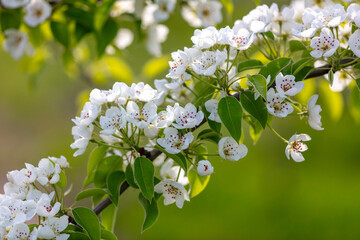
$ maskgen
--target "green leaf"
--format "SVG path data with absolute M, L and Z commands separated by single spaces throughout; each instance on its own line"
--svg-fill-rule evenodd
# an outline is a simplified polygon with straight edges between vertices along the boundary
M 251 115 L 258 120 L 263 128 L 265 129 L 267 121 L 268 114 L 266 106 L 262 99 L 259 97 L 256 101 L 254 98 L 254 94 L 251 92 L 245 91 L 240 94 L 240 98 L 242 107 Z
M 354 86 L 355 87 L 352 87 L 349 98 L 350 102 L 349 107 L 350 113 L 354 120 L 357 124 L 360 124 L 360 93 L 358 88 Z
M 64 189 L 65 188 L 67 184 L 67 180 L 66 175 L 62 170 L 59 175 L 60 175 L 60 179 L 58 183 L 56 183 L 56 186 L 60 188 L 60 189 Z
M 132 187 L 137 189 L 139 188 L 135 182 L 134 177 L 133 169 L 132 168 L 130 163 L 126 168 L 125 174 L 126 178 L 126 180 L 129 184 Z
M 333 71 L 331 70 L 329 70 L 328 75 L 328 79 L 330 83 L 330 87 L 331 86 L 333 85 L 334 75 Z
M 193 104 L 197 107 L 201 105 L 212 97 L 212 94 L 210 94 L 215 92 L 215 88 L 214 87 L 209 85 L 210 84 L 214 85 L 216 85 L 216 80 L 211 78 L 207 76 L 199 76 L 200 79 L 201 77 L 204 81 L 200 81 L 200 80 L 197 81 L 194 86 L 194 90 L 199 97 L 194 98 L 193 102 L 192 100 L 192 104 Z M 209 83 L 209 84 L 205 84 L 204 80 Z
M 248 59 L 250 60 L 246 60 L 239 63 L 238 66 L 237 71 L 240 72 L 247 70 L 256 69 L 263 67 L 264 65 L 261 61 L 254 59 Z
M 125 180 L 125 176 L 124 172 L 120 171 L 114 171 L 116 172 L 112 172 L 107 178 L 107 187 L 110 193 L 110 198 L 115 205 L 118 205 L 118 201 L 120 192 L 120 188 L 122 184 Z
M 101 233 L 99 220 L 95 213 L 90 209 L 89 208 L 81 207 L 77 207 L 72 210 L 72 213 L 76 222 L 77 223 L 86 231 L 90 239 L 91 240 L 99 240 L 101 237 Z
M 118 239 L 115 234 L 105 229 L 101 229 L 101 239 L 106 240 L 118 240 Z
M 76 7 L 70 6 L 64 13 L 70 18 L 75 20 L 75 21 L 88 29 L 92 29 L 93 27 L 93 15 L 88 12 L 82 9 Z
M 106 182 L 107 178 L 113 171 L 121 169 L 121 168 L 123 161 L 122 157 L 118 156 L 114 155 L 116 156 L 111 156 L 104 158 L 98 166 L 97 170 L 96 170 L 94 178 L 94 182 L 95 186 L 99 188 L 103 188 L 106 187 Z
M 101 213 L 101 220 L 102 226 L 104 226 L 106 230 L 108 230 L 112 232 L 114 231 L 115 224 L 116 222 L 116 218 L 118 211 L 118 207 L 113 204 L 110 204 L 109 206 L 104 209 Z
M 169 153 L 164 149 L 160 146 L 156 145 L 155 148 L 156 148 L 162 152 L 168 157 L 174 160 L 180 167 L 184 169 L 185 172 L 187 172 L 188 166 L 187 168 L 187 163 L 186 159 L 183 154 L 180 153 L 176 154 L 171 154 Z
M 260 70 L 259 74 L 263 75 L 266 79 L 268 76 L 269 75 L 271 75 L 271 80 L 269 84 L 267 85 L 271 85 L 275 79 L 279 72 L 280 72 L 284 69 L 291 64 L 291 58 L 279 58 L 270 62 Z
M 202 192 L 206 187 L 210 179 L 210 175 L 208 176 L 202 176 L 198 175 L 196 171 L 192 170 L 190 172 L 189 170 L 188 176 L 189 182 L 191 186 L 190 198 L 192 198 L 196 196 Z
M 88 175 L 83 185 L 84 188 L 91 184 L 94 181 L 95 171 L 98 165 L 104 158 L 106 154 L 106 152 L 108 148 L 107 146 L 101 146 L 96 148 L 91 152 L 88 163 L 87 172 Z
M 4 32 L 8 29 L 19 29 L 22 20 L 21 11 L 20 9 L 12 10 L 4 10 L 2 9 L 0 17 L 0 23 L 2 32 Z
M 301 81 L 305 79 L 306 78 L 308 74 L 314 70 L 314 67 L 310 66 L 304 66 L 306 67 L 302 67 L 304 68 L 302 69 L 296 74 L 294 74 L 296 82 L 297 81 Z
M 260 137 L 263 130 L 263 128 L 262 126 L 254 117 L 250 116 L 249 118 L 245 118 L 245 120 L 249 125 L 249 130 L 250 136 L 253 141 L 254 145 L 256 144 Z M 268 123 L 270 120 L 270 116 L 268 119 Z
M 234 14 L 233 13 L 234 7 L 232 0 L 220 0 L 220 1 L 225 8 L 226 12 L 230 15 Z
M 79 200 L 85 199 L 90 197 L 99 196 L 103 196 L 107 194 L 108 194 L 104 189 L 98 188 L 92 188 L 94 189 L 89 189 L 81 191 L 76 197 L 76 201 L 81 201 Z
M 97 7 L 94 16 L 94 27 L 96 31 L 101 31 L 102 27 L 103 27 L 105 22 L 108 20 L 110 11 L 112 6 L 115 2 L 117 0 L 103 0 L 102 2 L 101 0 L 101 5 Z
M 311 63 L 315 60 L 312 57 L 310 58 L 305 58 L 300 60 L 292 65 L 292 75 L 296 75 L 297 74 L 306 66 L 310 63 Z M 295 81 L 298 81 L 296 78 Z
M 260 95 L 266 100 L 267 98 L 267 85 L 265 77 L 261 75 L 258 74 L 250 76 L 249 74 L 246 76 L 251 85 L 255 88 Z
M 84 233 L 78 232 L 70 232 L 69 235 L 70 233 L 70 238 L 69 236 L 68 240 L 87 240 L 91 239 Z
M 197 137 L 198 139 L 203 140 L 209 140 L 215 143 L 215 144 L 219 144 L 218 143 L 220 140 L 219 134 L 210 129 L 206 129 L 202 131 L 197 135 Z
M 142 232 L 143 232 L 148 229 L 155 223 L 158 218 L 158 214 L 159 214 L 157 203 L 155 199 L 153 197 L 150 201 L 143 196 L 144 195 L 140 193 L 138 197 L 138 199 L 143 208 L 145 212 L 145 216 L 144 221 L 142 227 Z
M 68 24 L 66 23 L 55 21 L 51 21 L 50 23 L 50 27 L 55 40 L 59 42 L 61 44 L 66 48 L 69 46 L 69 33 Z
M 135 159 L 134 166 L 134 174 L 136 182 L 137 182 L 140 189 L 146 199 L 150 200 L 153 198 L 154 192 L 154 167 L 152 162 L 148 159 L 144 157 L 139 157 Z
M 83 25 L 77 22 L 75 26 L 75 36 L 76 42 L 80 42 L 82 38 L 86 35 L 91 32 L 91 29 L 90 29 Z
M 272 40 L 275 40 L 275 38 L 274 34 L 270 31 L 266 32 L 263 34 L 268 38 Z
M 228 130 L 231 135 L 237 142 L 240 140 L 241 134 L 241 127 L 242 115 L 243 113 L 242 108 L 240 104 L 235 97 L 228 96 L 224 98 L 222 98 L 219 102 L 218 109 L 218 113 L 222 121 L 222 122 Z
M 215 121 L 213 121 L 208 118 L 210 114 L 206 109 L 204 105 L 202 108 L 202 112 L 203 112 L 207 120 L 209 127 L 214 131 L 218 133 L 220 133 L 221 129 L 221 123 L 219 123 Z
M 98 57 L 101 57 L 104 53 L 106 48 L 113 40 L 116 36 L 118 29 L 117 25 L 115 21 L 111 19 L 108 19 L 102 28 L 100 32 L 96 34 L 97 44 L 97 53 Z
M 304 50 L 308 49 L 307 48 L 303 42 L 296 40 L 292 40 L 289 42 L 290 52 L 294 52 Z

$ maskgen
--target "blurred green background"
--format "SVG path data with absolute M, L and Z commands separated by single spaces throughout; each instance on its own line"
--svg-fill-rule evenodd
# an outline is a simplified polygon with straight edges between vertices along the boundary
M 309 149 L 305 154 L 306 162 L 298 163 L 287 160 L 284 153 L 285 145 L 268 130 L 264 132 L 257 145 L 253 145 L 246 130 L 245 143 L 249 149 L 247 157 L 237 162 L 231 162 L 216 158 L 210 159 L 215 167 L 215 171 L 206 190 L 190 202 L 186 202 L 182 210 L 173 205 L 165 207 L 160 202 L 160 216 L 154 227 L 141 234 L 141 226 L 144 216 L 143 209 L 137 201 L 137 191 L 129 190 L 120 198 L 120 202 L 116 230 L 119 239 L 324 239 L 360 239 L 360 128 L 351 116 L 347 107 L 349 100 L 348 92 L 336 95 L 322 94 L 327 85 L 323 82 L 319 100 L 323 107 L 322 111 L 324 131 L 318 132 L 311 129 L 305 122 L 293 117 L 275 120 L 273 125 L 284 137 L 289 138 L 295 133 L 308 133 L 313 139 L 308 143 Z M 6 179 L 6 172 L 24 167 L 24 162 L 36 164 L 43 157 L 65 155 L 73 167 L 67 171 L 68 180 L 73 186 L 72 194 L 67 199 L 68 206 L 72 204 L 86 174 L 85 168 L 87 155 L 74 159 L 69 145 L 72 141 L 71 130 L 72 124 L 71 120 L 79 111 L 79 93 L 92 88 L 86 81 L 68 77 L 60 59 L 51 57 L 34 80 L 23 70 L 29 59 L 16 62 L 10 58 L 8 54 L 1 51 L 0 56 L 0 181 L 2 186 Z M 164 54 L 191 45 L 190 37 L 194 31 L 175 13 L 166 24 L 170 27 L 169 38 L 163 46 Z M 135 81 L 153 81 L 143 74 L 143 67 L 151 57 L 147 54 L 144 46 L 136 43 L 124 51 L 122 59 L 126 59 L 131 70 L 131 78 Z M 255 6 L 252 2 L 235 1 L 235 11 L 233 19 L 225 19 L 223 26 L 227 23 L 232 25 L 233 20 L 241 17 Z M 310 88 L 319 84 L 311 79 L 306 84 Z M 109 88 L 113 82 L 105 82 L 100 88 Z M 344 111 L 339 106 L 340 100 L 344 102 Z M 54 52 L 63 50 L 55 47 Z M 164 76 L 166 72 L 162 72 L 158 77 Z M 309 96 L 302 96 L 307 102 Z M 86 206 L 88 202 L 79 202 Z M 327 101 L 334 101 L 330 105 Z

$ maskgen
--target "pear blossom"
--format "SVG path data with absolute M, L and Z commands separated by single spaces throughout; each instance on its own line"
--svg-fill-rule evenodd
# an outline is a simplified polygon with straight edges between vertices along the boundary
M 177 129 L 170 127 L 164 129 L 164 133 L 166 137 L 157 139 L 157 143 L 164 148 L 168 153 L 175 154 L 179 153 L 180 151 L 188 148 L 190 143 L 192 142 L 194 138 L 193 133 L 189 132 L 183 135 L 179 133 Z
M 108 109 L 107 108 L 105 115 L 106 116 L 100 116 L 100 125 L 103 130 L 99 132 L 102 134 L 109 135 L 113 135 L 116 131 L 125 128 L 127 121 L 127 113 L 123 107 L 112 107 Z
M 61 170 L 60 166 L 56 163 L 55 164 L 51 162 L 48 158 L 45 158 L 41 159 L 36 170 L 37 176 L 37 180 L 41 185 L 52 184 L 56 184 L 60 179 L 60 175 Z
M 171 124 L 176 128 L 179 129 L 192 128 L 199 125 L 203 120 L 204 119 L 204 115 L 202 111 L 197 111 L 196 107 L 192 104 L 188 103 L 184 108 L 179 106 L 176 107 L 174 111 L 174 116 L 176 123 Z
M 162 166 L 160 170 L 160 174 L 163 180 L 164 179 L 170 179 L 174 181 L 178 178 L 177 182 L 184 186 L 185 186 L 190 183 L 189 182 L 188 178 L 185 175 L 185 171 L 179 166 L 173 166 L 174 164 L 174 160 L 172 159 L 168 159 Z M 180 174 L 179 172 L 180 170 Z
M 31 200 L 27 201 L 23 201 L 18 199 L 8 198 L 7 198 L 0 203 L 0 226 L 6 227 L 14 225 L 23 223 L 33 218 L 36 213 L 36 204 L 35 202 Z
M 91 138 L 94 127 L 93 125 L 85 126 L 81 126 L 77 125 L 72 128 L 72 134 L 73 136 L 75 141 L 69 146 L 73 149 L 78 149 L 74 154 L 73 156 L 75 157 L 83 154 L 84 153 Z
M 330 89 L 335 92 L 341 92 L 353 81 L 352 79 L 346 72 L 342 71 L 336 71 L 333 76 L 333 81 L 331 86 L 330 84 Z M 327 74 L 323 76 L 328 80 L 329 80 Z
M 150 127 L 144 128 L 144 134 L 147 138 L 152 139 L 154 139 L 158 134 L 160 129 L 155 126 L 152 124 L 150 125 L 148 126 Z
M 38 202 L 40 199 L 43 193 L 35 188 L 36 187 L 30 186 L 29 191 L 28 191 L 26 196 L 26 200 L 33 200 L 34 202 Z
M 360 57 L 360 29 L 357 29 L 350 37 L 348 43 L 350 48 L 354 54 L 358 57 Z
M 38 237 L 44 239 L 51 239 L 56 238 L 56 240 L 67 240 L 70 236 L 71 235 L 64 233 L 60 233 L 62 232 L 66 229 L 69 223 L 68 218 L 68 216 L 64 215 L 59 218 L 55 217 L 50 217 L 45 220 L 39 227 L 38 230 Z
M 288 159 L 290 160 L 290 155 L 293 160 L 297 162 L 301 162 L 305 160 L 301 152 L 303 152 L 307 150 L 308 148 L 306 144 L 304 143 L 303 142 L 311 140 L 310 136 L 306 134 L 300 134 L 298 135 L 296 134 L 291 137 L 285 150 L 285 153 Z
M 135 11 L 135 0 L 125 0 L 127 1 L 120 0 L 116 0 L 112 7 L 110 11 L 110 16 L 114 18 L 118 17 L 123 14 L 126 13 L 134 13 Z
M 33 165 L 26 163 L 25 162 L 26 168 L 24 168 L 19 171 L 12 171 L 7 174 L 7 176 L 8 180 L 20 186 L 23 186 L 36 181 L 37 175 L 35 167 Z
M 301 81 L 299 82 L 295 82 L 295 76 L 291 75 L 285 75 L 284 77 L 282 73 L 279 73 L 276 77 L 275 81 L 276 83 L 276 89 L 280 95 L 284 97 L 287 96 L 294 96 L 301 91 L 304 87 L 305 83 Z
M 36 240 L 38 236 L 37 237 L 38 233 L 37 228 L 34 228 L 31 233 L 29 228 L 27 224 L 22 223 L 14 226 L 11 229 L 7 235 L 7 239 L 10 240 Z
M 210 114 L 208 118 L 213 121 L 215 121 L 219 123 L 221 123 L 221 120 L 219 115 L 218 114 L 218 106 L 219 100 L 213 99 L 211 99 L 205 102 L 205 107 L 206 109 Z
M 211 47 L 218 43 L 218 41 L 220 37 L 220 35 L 218 31 L 215 27 L 211 26 L 201 30 L 197 29 L 195 30 L 193 36 L 192 35 L 191 40 L 194 44 L 194 45 L 201 49 L 206 49 Z
M 63 169 L 69 168 L 70 166 L 67 160 L 64 156 L 60 156 L 60 158 L 53 157 L 49 157 L 50 160 L 56 164 L 57 164 Z
M 182 208 L 185 200 L 190 201 L 188 193 L 184 187 L 183 185 L 170 179 L 165 179 L 156 185 L 154 189 L 156 193 L 162 193 L 164 197 L 164 205 L 168 205 L 174 203 L 175 201 L 177 208 Z
M 155 0 L 155 2 L 154 2 L 157 8 L 154 12 L 154 19 L 157 21 L 161 22 L 166 20 L 169 18 L 169 14 L 174 11 L 175 6 L 176 4 L 176 0 Z
M 275 34 L 280 34 L 280 23 L 281 25 L 281 33 L 284 34 L 290 34 L 292 29 L 292 26 L 294 22 L 293 17 L 295 12 L 293 7 L 284 7 L 280 12 L 278 6 L 275 2 L 270 7 L 270 11 L 272 16 L 271 27 L 272 32 L 277 33 Z
M 140 82 L 136 84 L 134 83 L 132 84 L 129 90 L 132 97 L 132 99 L 147 102 L 155 100 L 157 97 L 158 91 L 154 89 L 149 85 L 142 82 Z
M 321 120 L 320 111 L 322 111 L 321 107 L 320 105 L 316 105 L 316 102 L 318 98 L 318 95 L 316 94 L 309 99 L 307 106 L 308 110 L 308 122 L 311 128 L 312 128 L 315 130 L 323 130 L 325 129 L 320 126 L 322 125 Z
M 29 185 L 21 185 L 21 186 L 15 183 L 11 182 L 8 182 L 4 184 L 4 191 L 5 195 L 15 199 L 25 199 L 27 195 L 30 188 Z
M 37 203 L 36 208 L 36 214 L 42 217 L 52 217 L 56 215 L 59 211 L 61 206 L 61 203 L 57 202 L 52 206 L 51 202 L 54 196 L 55 192 L 53 192 L 48 195 L 49 194 L 43 194 Z
M 157 114 L 157 107 L 153 102 L 149 102 L 145 104 L 141 110 L 140 109 L 138 105 L 133 101 L 129 101 L 126 108 L 127 114 L 128 116 L 127 120 L 131 123 L 135 124 L 137 127 L 142 129 L 145 128 L 149 127 L 150 123 L 156 118 Z
M 206 160 L 202 160 L 198 162 L 197 171 L 197 173 L 201 176 L 207 176 L 212 174 L 214 170 L 214 169 L 210 162 Z
M 165 42 L 167 38 L 169 31 L 168 27 L 166 25 L 158 24 L 152 24 L 148 29 L 148 37 L 146 42 L 146 46 L 148 51 L 151 55 L 158 56 L 158 57 L 162 55 L 161 43 Z
M 120 28 L 118 31 L 116 36 L 114 40 L 114 45 L 118 48 L 122 50 L 123 49 L 127 48 L 133 42 L 134 36 L 133 32 L 130 30 L 126 28 Z
M 12 9 L 22 7 L 28 4 L 29 2 L 29 0 L 1 0 L 1 4 L 6 8 L 8 8 Z
M 38 26 L 40 24 L 50 17 L 51 13 L 51 5 L 47 2 L 43 0 L 31 0 L 29 4 L 26 7 L 26 14 L 24 18 L 25 23 L 29 26 L 32 27 Z
M 231 37 L 230 42 L 230 46 L 238 50 L 245 50 L 249 48 L 253 42 L 254 40 L 254 35 L 245 28 L 240 28 L 236 33 L 234 30 L 234 35 Z
M 3 240 L 4 239 L 6 234 L 7 234 L 6 228 L 2 226 L 0 226 L 0 239 Z
M 87 126 L 91 124 L 97 117 L 100 111 L 100 107 L 90 102 L 87 102 L 85 103 L 80 115 L 80 118 L 78 118 L 79 124 L 82 125 Z
M 166 111 L 162 111 L 158 113 L 154 121 L 154 125 L 158 128 L 165 128 L 170 126 L 173 122 L 175 118 L 174 112 L 174 108 L 168 105 Z
M 113 84 L 112 90 L 114 99 L 111 98 L 110 100 L 114 101 L 116 103 L 120 106 L 124 104 L 130 99 L 132 98 L 133 92 L 132 90 L 131 92 L 129 86 L 122 82 L 117 82 Z
M 222 4 L 216 0 L 200 0 L 198 1 L 188 1 L 188 6 L 184 6 L 182 9 L 182 15 L 184 20 L 188 22 L 190 26 L 195 27 L 208 27 L 220 23 L 222 20 L 222 16 L 221 12 Z
M 215 72 L 217 67 L 221 65 L 225 60 L 227 56 L 226 52 L 222 51 L 216 50 L 216 52 L 209 51 L 205 51 L 200 54 L 199 56 L 195 57 L 192 64 L 191 63 L 192 68 L 196 73 L 201 75 L 212 76 Z
M 184 51 L 179 50 L 176 52 L 171 53 L 171 56 L 173 60 L 169 62 L 170 67 L 169 72 L 166 76 L 166 77 L 174 79 L 184 79 L 184 82 L 185 81 L 191 78 L 191 74 L 186 73 L 187 66 L 191 64 L 192 60 L 192 52 L 197 52 L 193 55 L 197 55 L 195 54 L 198 53 L 198 50 L 194 50 L 186 48 L 185 47 Z
M 248 151 L 247 147 L 243 144 L 242 143 L 238 143 L 231 137 L 225 137 L 221 138 L 218 144 L 218 150 L 219 154 L 223 159 L 233 161 L 237 161 L 242 158 L 246 156 Z
M 342 22 L 344 22 L 347 16 L 347 14 L 344 8 L 341 4 L 337 4 L 333 6 L 327 6 L 329 7 L 319 10 L 312 24 L 318 28 L 331 27 L 335 27 L 339 26 Z
M 29 49 L 28 41 L 28 37 L 26 33 L 19 30 L 13 29 L 6 29 L 4 33 L 5 37 L 5 41 L 3 43 L 3 47 L 5 51 L 9 52 L 12 57 L 13 58 L 17 60 L 18 59 L 22 56 L 27 49 Z
M 274 89 L 272 88 L 270 88 L 267 93 L 267 108 L 269 113 L 275 116 L 282 118 L 286 117 L 288 114 L 292 113 L 294 109 L 293 108 L 290 103 L 284 102 L 284 97 L 279 94 L 280 93 L 275 93 Z
M 313 21 L 316 19 L 318 12 L 313 9 L 309 8 L 306 8 L 303 14 L 302 20 L 303 24 L 295 23 L 293 23 L 292 28 L 292 34 L 300 38 L 306 38 L 313 37 L 318 29 L 318 27 L 314 26 Z
M 272 19 L 270 10 L 268 6 L 264 4 L 265 5 L 260 5 L 258 6 L 254 9 L 250 11 L 248 15 L 244 16 L 242 20 L 245 27 L 246 25 L 248 30 L 254 33 L 259 33 L 266 32 L 270 30 L 270 26 L 271 20 Z
M 311 42 L 311 46 L 314 50 L 310 52 L 311 56 L 312 56 L 316 58 L 325 57 L 329 57 L 333 55 L 339 46 L 339 41 L 336 39 L 334 39 L 333 35 L 330 29 L 326 28 L 323 28 L 320 34 L 320 37 L 316 37 L 312 38 Z

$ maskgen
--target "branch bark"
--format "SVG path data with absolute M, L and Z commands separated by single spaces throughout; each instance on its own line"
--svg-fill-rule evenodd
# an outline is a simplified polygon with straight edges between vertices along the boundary
M 327 64 L 322 66 L 317 69 L 315 69 L 306 76 L 305 80 L 308 79 L 322 76 L 328 73 L 331 68 L 333 67 L 329 64 Z M 157 149 L 153 149 L 152 151 L 148 151 L 144 149 L 140 149 L 140 154 L 143 156 L 147 157 L 149 160 L 154 161 L 161 153 L 162 152 Z M 112 203 L 109 197 L 107 197 L 94 208 L 94 213 L 99 214 L 107 207 Z M 129 187 L 129 185 L 127 181 L 125 181 L 122 185 L 120 189 L 120 195 L 122 195 Z M 347 58 L 340 61 L 340 65 L 342 65 L 350 63 L 356 59 L 357 58 L 353 57 L 351 58 Z M 232 95 L 232 96 L 238 99 L 239 99 L 240 93 L 238 92 Z M 207 121 L 205 119 L 201 124 L 193 129 L 194 130 L 199 127 Z M 71 222 L 75 222 L 71 216 L 70 215 L 69 221 Z M 339 69 L 334 69 L 332 70 L 337 71 Z

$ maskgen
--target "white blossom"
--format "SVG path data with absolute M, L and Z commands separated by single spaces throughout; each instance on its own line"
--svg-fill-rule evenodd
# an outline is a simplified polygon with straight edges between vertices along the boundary
M 21 186 L 15 183 L 11 182 L 8 182 L 4 184 L 4 191 L 5 195 L 15 199 L 25 199 L 27 195 L 30 188 L 30 186 L 28 185 L 21 185 Z
M 211 99 L 205 102 L 205 107 L 206 109 L 210 114 L 208 118 L 213 121 L 220 123 L 222 122 L 219 115 L 218 114 L 218 106 L 219 100 L 213 99 Z
M 124 13 L 134 13 L 135 9 L 135 0 L 125 0 L 127 1 L 121 0 L 117 0 L 113 5 L 110 12 L 110 16 L 114 18 L 119 16 Z
M 201 49 L 206 49 L 211 47 L 218 43 L 220 36 L 219 32 L 215 27 L 211 26 L 201 30 L 200 29 L 196 29 L 194 32 L 194 34 L 191 38 L 191 40 L 194 44 L 196 46 Z
M 280 24 L 281 26 L 281 34 L 290 34 L 292 29 L 292 26 L 294 22 L 293 18 L 294 16 L 294 8 L 292 7 L 284 7 L 280 12 L 278 6 L 275 2 L 270 7 L 270 11 L 272 16 L 271 27 L 271 31 L 276 34 L 280 34 Z
M 52 217 L 56 215 L 59 211 L 61 206 L 61 202 L 57 202 L 53 205 L 52 206 L 51 202 L 54 196 L 55 192 L 53 192 L 48 195 L 49 194 L 43 194 L 37 203 L 36 208 L 36 214 L 42 217 Z
M 275 93 L 274 89 L 272 88 L 270 88 L 267 93 L 267 108 L 269 113 L 275 116 L 282 118 L 286 117 L 288 114 L 292 113 L 294 109 L 293 108 L 288 102 L 284 102 L 284 97 L 282 97 L 279 93 Z
M 45 158 L 41 159 L 36 170 L 37 176 L 37 180 L 41 185 L 52 184 L 56 184 L 60 179 L 60 175 L 61 170 L 60 166 L 56 163 L 55 164 L 51 162 L 48 158 Z
M 194 138 L 193 133 L 189 132 L 183 135 L 179 133 L 177 129 L 170 127 L 164 129 L 164 133 L 166 137 L 157 139 L 157 143 L 164 148 L 168 153 L 175 154 L 179 153 L 180 151 L 188 148 L 190 143 L 192 142 Z
M 357 29 L 350 37 L 348 43 L 350 48 L 357 57 L 360 57 L 360 29 Z
M 169 18 L 169 14 L 174 11 L 174 9 L 176 4 L 176 0 L 155 0 L 155 2 L 154 2 L 157 8 L 156 9 L 154 12 L 154 19 L 159 22 L 161 22 L 166 20 Z
M 5 39 L 3 43 L 3 47 L 5 51 L 9 52 L 13 59 L 19 59 L 23 55 L 25 51 L 29 49 L 28 41 L 28 37 L 26 33 L 19 30 L 13 29 L 8 29 L 4 31 Z
M 197 173 L 201 176 L 207 176 L 212 174 L 214 170 L 214 169 L 210 162 L 206 160 L 202 160 L 198 162 L 197 171 Z
M 285 153 L 288 159 L 290 159 L 290 155 L 293 160 L 297 162 L 301 162 L 305 160 L 301 152 L 303 152 L 307 150 L 308 148 L 306 144 L 302 142 L 311 140 L 310 136 L 309 136 L 306 134 L 300 134 L 298 135 L 296 134 L 291 137 L 287 146 L 285 150 Z
M 330 84 L 330 89 L 335 92 L 341 92 L 353 81 L 351 77 L 345 72 L 340 70 L 340 71 L 335 72 L 333 75 L 333 82 L 331 86 Z M 328 74 L 327 74 L 323 76 L 328 80 Z
M 222 16 L 221 12 L 222 4 L 216 0 L 200 0 L 198 1 L 188 1 L 188 6 L 184 6 L 182 9 L 182 15 L 184 19 L 188 22 L 190 26 L 195 27 L 208 27 L 220 23 L 222 20 Z
M 314 37 L 311 41 L 311 46 L 314 50 L 310 52 L 311 56 L 312 56 L 316 58 L 325 57 L 329 57 L 333 55 L 339 46 L 339 41 L 336 39 L 334 39 L 333 35 L 330 29 L 327 28 L 323 28 L 320 34 L 320 37 Z
M 295 76 L 291 75 L 285 75 L 284 77 L 282 73 L 279 73 L 276 77 L 275 81 L 276 83 L 276 89 L 280 95 L 284 97 L 287 96 L 294 96 L 301 91 L 304 87 L 305 83 L 301 81 L 297 82 L 295 80 Z
M 187 67 L 191 64 L 193 60 L 193 56 L 195 56 L 200 53 L 198 49 L 194 48 L 190 49 L 184 47 L 184 51 L 179 50 L 176 52 L 171 53 L 171 56 L 174 60 L 169 62 L 170 67 L 169 72 L 166 76 L 166 77 L 174 79 L 179 79 L 184 80 L 181 82 L 183 82 L 191 78 L 191 75 L 187 73 L 186 72 Z
M 192 68 L 197 74 L 201 75 L 212 76 L 215 72 L 218 66 L 220 66 L 226 59 L 227 55 L 225 51 L 222 51 L 216 50 L 216 52 L 209 51 L 205 51 L 201 53 L 202 54 L 194 58 L 192 65 L 191 63 Z
M 155 56 L 161 56 L 162 53 L 161 44 L 162 43 L 166 41 L 169 31 L 168 27 L 166 25 L 158 24 L 152 24 L 148 29 L 148 35 L 146 43 L 147 49 L 149 53 Z
M 23 201 L 18 199 L 8 198 L 7 198 L 0 203 L 0 226 L 7 227 L 9 226 L 23 223 L 33 218 L 36 213 L 36 204 L 35 202 L 31 200 L 27 201 Z
M 316 102 L 318 98 L 318 95 L 316 94 L 309 99 L 307 106 L 308 110 L 308 122 L 311 128 L 312 128 L 315 130 L 323 130 L 325 129 L 320 126 L 322 126 L 320 112 L 322 110 L 320 105 L 316 105 Z
M 147 102 L 155 100 L 157 97 L 158 91 L 154 89 L 149 85 L 142 82 L 140 82 L 136 84 L 134 83 L 132 84 L 129 90 L 132 99 Z
M 64 156 L 60 156 L 60 158 L 53 157 L 49 157 L 50 160 L 56 164 L 57 164 L 63 169 L 69 168 L 70 166 L 67 160 Z
M 6 8 L 8 8 L 12 9 L 22 7 L 28 4 L 29 2 L 29 0 L 1 0 L 1 4 Z
M 175 201 L 178 208 L 182 208 L 185 200 L 190 201 L 188 193 L 184 187 L 184 186 L 179 183 L 169 179 L 167 179 L 162 181 L 156 185 L 154 190 L 158 193 L 162 193 L 164 197 L 164 205 L 168 205 L 174 203 Z
M 123 107 L 112 107 L 108 109 L 107 108 L 105 115 L 100 117 L 100 125 L 103 130 L 99 132 L 102 134 L 109 135 L 115 134 L 116 130 L 122 129 L 126 127 L 127 119 L 127 113 Z
M 174 111 L 176 107 L 167 106 L 166 111 L 162 111 L 158 113 L 154 121 L 154 125 L 158 128 L 165 128 L 170 126 L 173 122 L 175 118 L 175 116 Z
M 149 102 L 145 104 L 141 110 L 140 109 L 138 105 L 133 101 L 129 101 L 126 108 L 127 114 L 127 120 L 131 123 L 135 124 L 137 127 L 142 129 L 145 128 L 149 127 L 150 123 L 156 118 L 157 114 L 157 107 L 153 102 Z
M 0 227 L 0 239 L 3 240 L 4 239 L 6 234 L 7 234 L 6 228 L 1 226 Z
M 243 144 L 242 143 L 238 143 L 231 137 L 225 137 L 221 138 L 218 144 L 218 151 L 221 158 L 232 161 L 237 161 L 242 158 L 246 156 L 248 151 L 247 147 Z
M 59 218 L 55 217 L 50 217 L 45 220 L 39 227 L 38 232 L 38 237 L 40 238 L 47 239 L 51 239 L 56 238 L 56 240 L 64 240 L 68 239 L 71 235 L 64 233 L 60 233 L 62 232 L 66 229 L 69 223 L 68 218 L 68 216 L 64 215 Z
M 84 153 L 91 138 L 94 127 L 93 125 L 85 126 L 79 126 L 77 125 L 72 128 L 72 134 L 74 138 L 75 141 L 69 146 L 73 149 L 78 149 L 74 154 L 73 156 L 75 157 L 83 154 Z
M 134 36 L 133 32 L 130 30 L 126 28 L 120 28 L 118 31 L 116 36 L 114 40 L 114 43 L 116 47 L 122 50 L 123 49 L 127 48 L 133 42 Z
M 171 124 L 176 128 L 179 129 L 192 128 L 199 125 L 202 121 L 204 119 L 204 115 L 202 111 L 197 111 L 196 107 L 192 104 L 188 103 L 184 108 L 179 106 L 176 107 L 174 111 L 174 116 L 176 123 Z
M 29 26 L 33 27 L 37 26 L 43 22 L 48 18 L 50 17 L 51 13 L 51 5 L 47 2 L 43 0 L 31 0 L 29 4 L 26 7 L 26 14 L 24 18 L 25 23 Z
M 30 234 L 30 230 L 27 224 L 22 223 L 14 226 L 11 229 L 7 235 L 7 239 L 10 240 L 36 240 L 38 236 L 37 237 L 38 233 L 37 228 L 34 228 L 32 232 Z
M 174 160 L 172 159 L 168 159 L 162 166 L 160 170 L 160 174 L 163 180 L 164 179 L 170 179 L 174 181 L 178 178 L 177 182 L 184 186 L 190 183 L 188 179 L 185 175 L 185 171 L 179 166 L 173 166 L 174 164 Z M 180 174 L 179 172 L 180 170 Z
M 270 30 L 270 26 L 271 20 L 272 19 L 270 10 L 268 6 L 266 5 L 262 5 L 258 6 L 254 9 L 250 11 L 248 15 L 244 16 L 242 20 L 244 25 L 248 28 L 251 32 L 258 33 L 266 32 Z
M 312 24 L 316 27 L 318 28 L 331 27 L 335 27 L 339 26 L 342 22 L 344 22 L 347 16 L 347 14 L 345 11 L 344 7 L 340 4 L 335 4 L 337 5 L 326 7 L 328 8 L 321 9 L 317 14 Z
M 78 121 L 80 125 L 88 126 L 89 125 L 96 119 L 100 111 L 100 110 L 99 106 L 94 104 L 90 102 L 86 102 L 81 112 L 80 117 L 79 119 L 78 117 Z

